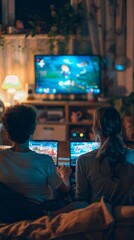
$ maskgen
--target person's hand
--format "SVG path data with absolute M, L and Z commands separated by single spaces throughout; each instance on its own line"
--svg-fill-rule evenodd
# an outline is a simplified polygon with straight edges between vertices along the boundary
M 67 178 L 69 178 L 70 174 L 71 176 L 72 170 L 72 169 L 66 166 L 59 166 L 61 167 L 57 167 L 57 171 L 59 175 L 60 175 L 62 179 Z

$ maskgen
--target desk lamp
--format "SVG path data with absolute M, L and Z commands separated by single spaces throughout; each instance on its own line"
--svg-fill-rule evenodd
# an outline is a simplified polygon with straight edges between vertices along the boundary
M 2 85 L 2 89 L 8 90 L 7 91 L 7 92 L 9 95 L 9 101 L 7 101 L 11 104 L 9 105 L 12 105 L 14 101 L 13 97 L 16 92 L 16 90 L 20 89 L 22 85 L 21 84 L 20 80 L 19 79 L 16 75 L 7 75 L 4 80 Z

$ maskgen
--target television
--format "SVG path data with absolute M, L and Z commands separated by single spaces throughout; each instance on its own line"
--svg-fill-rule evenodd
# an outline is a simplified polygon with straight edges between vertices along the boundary
M 51 94 L 55 95 L 59 94 L 64 95 L 68 95 L 72 94 L 77 95 L 86 95 L 86 97 L 88 93 L 99 96 L 101 89 L 101 71 L 100 56 L 94 55 L 37 55 L 34 56 L 35 78 L 35 94 L 44 94 L 48 95 Z

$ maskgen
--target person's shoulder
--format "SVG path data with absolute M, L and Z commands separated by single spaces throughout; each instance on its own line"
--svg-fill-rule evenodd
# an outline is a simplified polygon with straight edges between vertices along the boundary
M 9 152 L 9 149 L 2 145 L 0 147 L 0 153 L 5 153 Z
M 131 149 L 129 147 L 127 153 L 126 158 L 127 162 L 134 164 L 134 149 Z
M 7 155 L 8 155 L 9 151 L 8 147 L 7 149 L 2 146 L 0 148 L 0 156 L 1 158 Z
M 78 157 L 78 162 L 81 163 L 82 162 L 83 163 L 89 161 L 87 162 L 91 161 L 96 158 L 97 152 L 97 150 L 94 150 L 94 151 L 83 154 Z
M 33 151 L 31 158 L 34 160 L 33 164 L 35 164 L 35 165 L 43 168 L 43 169 L 45 168 L 46 169 L 50 168 L 54 166 L 54 164 L 53 160 L 51 156 L 43 153 L 43 154 L 38 153 Z
M 32 154 L 35 155 L 36 155 L 36 159 L 37 159 L 40 160 L 38 159 L 45 161 L 43 160 L 47 161 L 51 161 L 52 157 L 48 155 L 43 153 L 43 154 L 32 151 Z

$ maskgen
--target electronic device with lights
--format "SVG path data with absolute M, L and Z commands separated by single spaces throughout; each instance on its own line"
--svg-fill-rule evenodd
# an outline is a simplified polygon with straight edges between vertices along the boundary
M 32 151 L 36 151 L 37 153 L 50 155 L 52 157 L 55 164 L 57 167 L 58 161 L 58 152 L 59 142 L 57 141 L 49 140 L 51 141 L 47 140 L 30 140 L 29 143 L 29 147 Z
M 72 169 L 72 172 L 70 180 L 71 180 L 71 183 L 75 183 L 75 172 L 76 162 L 79 156 L 86 153 L 93 151 L 99 148 L 100 146 L 100 142 L 90 141 L 70 141 L 70 147 L 69 145 L 70 153 L 70 165 Z
M 80 127 L 73 127 L 70 131 L 70 139 L 76 141 L 84 141 L 88 139 L 88 133 L 87 129 L 83 126 L 78 126 Z
M 49 96 L 51 94 L 56 97 L 53 99 L 59 99 L 55 96 L 62 95 L 62 99 L 70 99 L 70 94 L 74 95 L 74 99 L 79 99 L 86 100 L 85 95 L 86 97 L 89 92 L 97 96 L 100 94 L 101 88 L 101 79 L 100 75 L 101 71 L 100 60 L 100 56 L 92 55 L 94 56 L 86 55 L 35 55 L 34 59 L 35 73 L 35 94 L 44 94 Z

